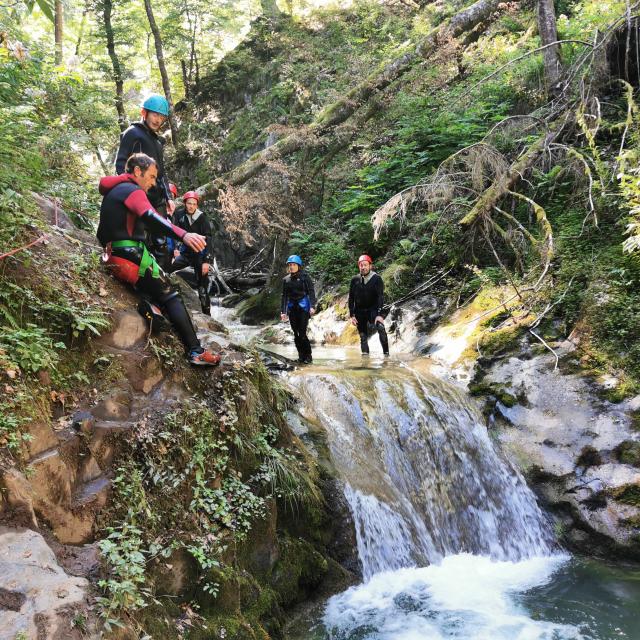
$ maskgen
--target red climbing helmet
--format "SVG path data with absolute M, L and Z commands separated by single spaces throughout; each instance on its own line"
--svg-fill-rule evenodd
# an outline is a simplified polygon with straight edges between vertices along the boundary
M 173 183 L 169 183 L 169 190 L 171 194 L 172 194 L 174 198 L 177 198 L 178 194 L 178 190 L 175 184 Z
M 373 264 L 373 260 L 372 259 L 369 255 L 363 254 L 358 259 L 358 266 L 360 266 L 360 263 L 367 261 L 369 264 Z
M 200 198 L 199 197 L 196 191 L 187 191 L 183 196 L 183 201 L 185 201 L 188 199 L 195 199 L 198 203 Z

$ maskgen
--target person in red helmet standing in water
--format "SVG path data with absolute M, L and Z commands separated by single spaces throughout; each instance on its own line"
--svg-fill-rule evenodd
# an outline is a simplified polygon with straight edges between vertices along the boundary
M 163 152 L 165 140 L 159 133 L 166 122 L 169 115 L 169 104 L 165 97 L 158 94 L 151 94 L 141 103 L 141 120 L 134 123 L 122 134 L 115 164 L 116 173 L 120 175 L 124 173 L 128 158 L 135 153 L 144 153 L 153 159 L 156 163 L 158 174 L 156 182 L 148 191 L 148 199 L 155 210 L 165 218 L 172 215 L 175 209 L 174 197 L 171 192 L 165 173 Z M 147 236 L 147 246 L 156 259 L 161 268 L 166 271 L 170 266 L 173 254 L 173 250 L 166 237 L 150 230 Z
M 212 242 L 212 232 L 210 223 L 202 211 L 198 208 L 199 202 L 199 195 L 194 191 L 188 191 L 183 196 L 184 207 L 179 207 L 175 213 L 175 222 L 177 226 L 188 232 L 196 233 L 206 238 L 206 247 L 200 251 L 195 251 L 183 243 L 169 271 L 173 272 L 189 266 L 193 267 L 202 311 L 205 315 L 210 315 L 209 281 L 208 276 L 213 257 Z
M 201 235 L 184 231 L 156 212 L 147 197 L 147 192 L 156 184 L 158 168 L 154 159 L 139 152 L 128 159 L 124 174 L 102 178 L 99 187 L 103 200 L 101 206 L 97 238 L 105 250 L 106 266 L 116 278 L 133 286 L 143 297 L 139 310 L 148 316 L 153 312 L 152 304 L 158 305 L 167 315 L 182 340 L 188 355 L 189 362 L 194 365 L 214 366 L 220 363 L 220 356 L 211 353 L 202 347 L 197 337 L 190 317 L 180 296 L 145 245 L 145 230 L 178 240 L 195 251 L 202 251 L 206 245 L 206 239 Z
M 370 328 L 377 330 L 384 355 L 389 356 L 389 346 L 382 312 L 384 301 L 384 284 L 382 279 L 376 272 L 372 270 L 373 262 L 369 255 L 361 255 L 358 259 L 359 275 L 352 278 L 350 285 L 348 303 L 351 322 L 358 329 L 362 354 L 369 355 L 369 350 L 368 340 Z

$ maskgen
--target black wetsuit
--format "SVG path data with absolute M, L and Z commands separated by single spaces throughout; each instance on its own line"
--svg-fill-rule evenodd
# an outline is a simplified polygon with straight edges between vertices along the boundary
M 148 128 L 144 122 L 140 121 L 132 124 L 122 135 L 116 159 L 116 174 L 124 174 L 127 159 L 135 153 L 143 153 L 154 159 L 157 164 L 158 174 L 155 186 L 150 189 L 147 194 L 149 200 L 158 213 L 167 218 L 167 203 L 171 198 L 168 181 L 165 175 L 163 153 L 164 139 Z M 149 249 L 156 258 L 160 266 L 166 271 L 171 263 L 173 245 L 171 241 L 167 242 L 167 236 L 163 236 L 151 231 L 148 235 L 147 245 Z
M 299 271 L 295 274 L 289 274 L 283 280 L 281 303 L 281 312 L 288 315 L 291 327 L 293 331 L 295 344 L 301 362 L 312 362 L 312 351 L 310 342 L 307 336 L 307 329 L 310 317 L 310 309 L 316 307 L 316 297 L 313 282 L 305 271 Z
M 368 338 L 370 329 L 374 327 L 378 333 L 383 351 L 386 356 L 389 352 L 388 339 L 383 322 L 375 322 L 375 318 L 382 315 L 382 310 L 384 302 L 384 284 L 381 277 L 376 272 L 370 272 L 367 278 L 359 275 L 352 278 L 350 285 L 348 304 L 351 318 L 356 317 L 357 327 L 359 333 L 362 353 L 369 353 Z
M 189 353 L 202 350 L 189 315 L 180 296 L 171 284 L 169 278 L 145 248 L 145 230 L 180 240 L 185 236 L 184 231 L 173 225 L 169 221 L 153 211 L 144 191 L 126 174 L 101 179 L 100 191 L 103 196 L 97 238 L 108 254 L 107 267 L 117 278 L 134 286 L 137 291 L 164 310 L 174 326 Z
M 174 217 L 176 225 L 188 232 L 195 233 L 205 236 L 207 245 L 201 252 L 196 252 L 185 246 L 181 247 L 181 253 L 174 261 L 169 269 L 171 273 L 190 266 L 194 269 L 195 278 L 202 310 L 204 314 L 210 315 L 209 277 L 202 274 L 202 267 L 203 263 L 211 264 L 213 259 L 211 226 L 204 213 L 200 211 L 198 216 L 194 219 L 189 217 L 184 206 L 176 210 Z

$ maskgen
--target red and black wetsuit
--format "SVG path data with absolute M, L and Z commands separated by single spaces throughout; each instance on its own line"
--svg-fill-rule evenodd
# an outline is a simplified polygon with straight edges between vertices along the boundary
M 135 183 L 131 175 L 125 174 L 118 176 L 110 176 L 101 179 L 99 189 L 103 197 L 97 234 L 98 239 L 108 255 L 107 266 L 115 277 L 134 286 L 136 290 L 149 298 L 166 312 L 188 351 L 200 351 L 201 347 L 190 318 L 182 300 L 167 276 L 147 250 L 144 242 L 146 229 L 181 241 L 187 233 L 158 214 L 151 205 L 144 190 Z

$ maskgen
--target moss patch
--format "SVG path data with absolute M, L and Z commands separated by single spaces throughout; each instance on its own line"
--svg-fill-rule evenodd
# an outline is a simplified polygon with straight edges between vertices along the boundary
M 640 508 L 640 484 L 631 483 L 611 490 L 610 493 L 611 497 L 619 502 Z
M 619 461 L 624 464 L 634 465 L 632 466 L 640 467 L 640 442 L 627 440 L 618 445 L 614 451 L 614 453 Z
M 503 405 L 510 408 L 520 403 L 517 397 L 505 389 L 505 385 L 497 383 L 476 382 L 478 383 L 471 383 L 468 388 L 469 392 L 472 396 L 492 396 Z
M 280 307 L 280 295 L 278 291 L 265 289 L 259 293 L 241 302 L 237 309 L 238 314 L 242 322 L 248 324 L 258 324 L 265 321 L 275 320 L 279 317 Z
M 587 445 L 582 449 L 580 454 L 576 461 L 577 466 L 588 468 L 586 467 L 598 466 L 602 464 L 602 457 L 600 453 L 592 446 Z

